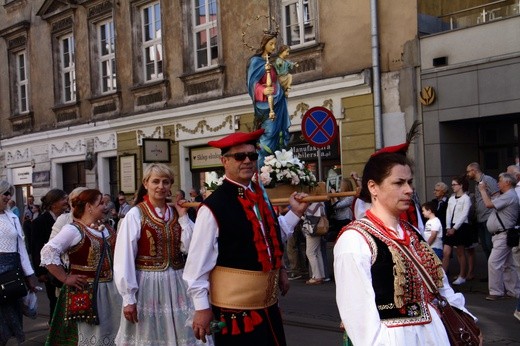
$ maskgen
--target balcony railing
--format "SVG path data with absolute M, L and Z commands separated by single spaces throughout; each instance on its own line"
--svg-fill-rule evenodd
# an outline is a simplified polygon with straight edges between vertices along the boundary
M 503 0 L 501 1 L 497 1 L 490 3 L 455 12 L 443 16 L 440 18 L 449 18 L 450 29 L 462 28 L 471 26 L 520 14 L 520 4 L 518 1 L 515 3 L 510 3 L 510 1 Z
M 514 16 L 520 15 L 520 0 L 500 0 L 485 4 L 457 11 L 436 17 L 421 15 L 419 21 L 420 21 L 419 25 L 423 28 L 429 28 L 426 30 L 420 30 L 424 33 L 429 34 L 444 31 L 469 27 L 496 20 Z

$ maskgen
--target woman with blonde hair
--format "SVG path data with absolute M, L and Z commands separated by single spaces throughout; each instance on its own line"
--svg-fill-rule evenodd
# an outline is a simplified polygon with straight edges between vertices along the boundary
M 192 301 L 186 292 L 186 285 L 182 278 L 186 255 L 191 240 L 193 225 L 187 214 L 187 210 L 181 207 L 182 200 L 169 207 L 167 200 L 174 180 L 172 171 L 167 165 L 154 163 L 145 168 L 142 182 L 147 192 L 143 201 L 134 206 L 126 215 L 119 228 L 115 251 L 114 274 L 117 287 L 123 299 L 123 311 L 119 330 L 116 340 L 117 345 L 197 345 L 203 343 L 196 340 L 188 320 L 193 317 L 194 309 Z

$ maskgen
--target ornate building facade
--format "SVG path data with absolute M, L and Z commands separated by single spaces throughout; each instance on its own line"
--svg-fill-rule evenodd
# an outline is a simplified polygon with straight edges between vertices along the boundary
M 0 96 L 0 176 L 17 186 L 17 200 L 22 201 L 29 192 L 40 197 L 50 188 L 59 187 L 68 191 L 79 185 L 98 187 L 104 192 L 114 194 L 121 190 L 130 196 L 138 186 L 144 165 L 152 161 L 166 162 L 175 170 L 175 188 L 201 187 L 209 175 L 219 170 L 218 153 L 207 147 L 207 142 L 238 130 L 249 131 L 253 128 L 253 106 L 246 89 L 246 63 L 253 52 L 246 46 L 257 47 L 263 29 L 271 25 L 279 30 L 278 45 L 287 44 L 291 49 L 290 59 L 299 65 L 292 71 L 293 86 L 288 99 L 293 149 L 317 172 L 317 150 L 300 140 L 301 118 L 310 107 L 322 106 L 331 110 L 340 129 L 336 142 L 321 150 L 322 160 L 321 173 L 326 177 L 330 171 L 344 175 L 361 170 L 368 156 L 380 146 L 403 142 L 406 130 L 414 120 L 424 121 L 424 135 L 409 151 L 416 161 L 416 184 L 420 195 L 426 196 L 435 180 L 448 178 L 462 164 L 455 159 L 458 140 L 463 139 L 468 160 L 479 161 L 482 147 L 475 137 L 478 130 L 457 122 L 457 117 L 450 113 L 453 103 L 444 103 L 451 98 L 461 109 L 466 105 L 451 86 L 448 75 L 464 75 L 464 67 L 471 66 L 476 71 L 485 63 L 492 63 L 488 55 L 482 55 L 476 63 L 471 62 L 473 51 L 462 57 L 456 54 L 463 47 L 454 39 L 446 49 L 438 40 L 466 33 L 464 39 L 470 42 L 474 35 L 491 32 L 493 25 L 489 20 L 467 28 L 448 26 L 452 18 L 448 14 L 479 4 L 448 1 L 436 7 L 427 2 L 409 0 L 352 2 L 341 0 L 254 0 L 241 2 L 241 6 L 229 0 L 0 0 Z M 437 93 L 436 103 L 420 104 L 424 86 Z M 501 26 L 518 23 L 519 18 L 513 14 L 495 23 Z M 448 64 L 434 66 L 432 60 L 448 55 Z M 518 59 L 517 51 L 507 52 L 510 63 Z M 470 119 L 479 115 L 464 112 L 459 117 Z M 514 102 L 509 104 L 511 115 L 519 111 Z M 468 132 L 462 138 L 457 135 L 457 128 Z

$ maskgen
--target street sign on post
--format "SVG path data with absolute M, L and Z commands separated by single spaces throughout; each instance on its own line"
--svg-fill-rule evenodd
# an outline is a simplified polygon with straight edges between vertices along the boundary
M 318 148 L 321 148 L 331 144 L 338 134 L 336 120 L 331 111 L 323 107 L 312 107 L 303 116 L 301 125 L 302 127 L 302 133 L 305 139 L 312 145 Z
M 320 149 L 332 143 L 338 134 L 336 120 L 331 111 L 323 107 L 312 107 L 303 116 L 301 125 L 304 138 L 312 145 L 318 148 L 318 180 L 322 181 L 321 166 L 321 151 Z

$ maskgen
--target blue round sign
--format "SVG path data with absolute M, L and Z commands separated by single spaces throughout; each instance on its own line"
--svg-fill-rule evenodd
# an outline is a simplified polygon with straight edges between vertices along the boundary
M 331 111 L 323 107 L 312 107 L 303 116 L 301 125 L 302 127 L 302 133 L 305 139 L 312 145 L 319 148 L 325 147 L 334 141 L 338 133 L 336 120 Z

